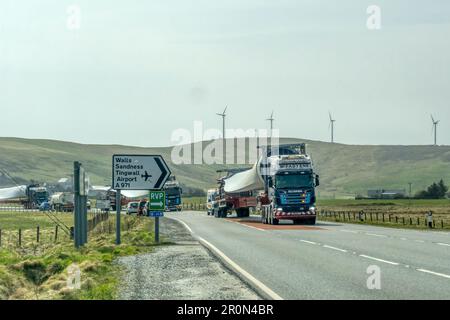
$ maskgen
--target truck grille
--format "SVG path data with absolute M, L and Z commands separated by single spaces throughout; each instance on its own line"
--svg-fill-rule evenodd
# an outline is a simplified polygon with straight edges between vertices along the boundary
M 304 193 L 288 193 L 280 195 L 282 205 L 286 205 L 297 206 L 305 204 L 307 204 L 311 201 L 309 201 L 310 196 Z

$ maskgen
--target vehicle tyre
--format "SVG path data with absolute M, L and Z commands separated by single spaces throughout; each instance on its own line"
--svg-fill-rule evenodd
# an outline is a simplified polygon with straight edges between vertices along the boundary
M 241 217 L 249 217 L 250 215 L 250 209 L 248 208 L 243 208 L 241 212 Z
M 313 218 L 308 219 L 308 225 L 315 225 L 316 223 L 316 218 L 315 217 Z

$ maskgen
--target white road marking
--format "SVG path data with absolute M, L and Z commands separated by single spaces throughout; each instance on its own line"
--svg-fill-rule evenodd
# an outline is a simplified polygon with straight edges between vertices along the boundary
M 190 227 L 183 221 L 177 218 L 171 217 L 169 218 L 177 221 L 184 225 L 184 226 L 191 234 L 195 234 L 194 233 Z
M 248 225 L 244 223 L 241 223 L 235 222 L 246 227 L 254 229 L 260 231 L 264 231 L 264 232 L 267 230 L 262 229 L 252 226 Z
M 450 246 L 450 244 L 444 243 L 437 243 L 437 245 L 446 246 Z
M 342 232 L 353 233 L 355 234 L 359 232 L 351 230 L 350 230 L 338 230 Z
M 323 247 L 339 251 L 343 252 L 347 252 L 347 250 L 338 248 L 336 247 L 331 246 L 327 245 L 323 245 Z
M 424 269 L 417 269 L 417 271 L 418 271 L 434 275 L 450 279 L 450 275 L 439 273 Z
M 315 245 L 319 244 L 318 243 L 310 241 L 304 240 L 299 240 L 299 241 L 310 244 Z
M 399 263 L 394 262 L 381 259 L 365 255 L 358 255 L 361 257 L 377 261 L 382 262 L 393 265 L 399 265 Z
M 420 240 L 413 240 L 416 242 L 420 243 L 424 243 L 426 241 Z
M 406 241 L 408 239 L 406 238 L 400 238 L 400 240 Z
M 277 294 L 249 273 L 242 268 L 228 257 L 216 247 L 210 243 L 206 240 L 199 236 L 195 236 L 199 241 L 201 243 L 216 254 L 222 258 L 225 262 L 227 264 L 236 272 L 240 274 L 250 282 L 256 286 L 268 296 L 274 300 L 284 300 Z M 190 233 L 194 236 L 194 234 L 192 230 L 185 222 L 181 220 L 176 218 L 170 217 L 170 218 L 180 222 L 185 226 Z
M 264 284 L 242 268 L 229 258 L 226 255 L 213 245 L 204 239 L 198 236 L 199 241 L 201 242 L 216 254 L 222 258 L 228 265 L 247 279 L 247 281 L 251 282 L 266 294 L 274 300 L 283 300 L 280 296 Z
M 386 235 L 382 235 L 370 233 L 366 233 L 366 235 L 380 237 L 387 238 L 387 236 Z

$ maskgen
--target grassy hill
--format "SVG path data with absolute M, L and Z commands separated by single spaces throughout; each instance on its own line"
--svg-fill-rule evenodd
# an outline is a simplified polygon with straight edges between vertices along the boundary
M 348 195 L 357 193 L 366 194 L 368 188 L 394 188 L 407 189 L 408 182 L 413 182 L 413 191 L 417 191 L 442 178 L 450 185 L 450 146 L 369 146 L 334 144 L 291 138 L 282 138 L 280 143 L 291 143 L 306 142 L 308 152 L 313 157 L 316 168 L 321 177 L 321 186 L 318 194 L 323 197 Z M 174 175 L 186 186 L 204 189 L 214 186 L 217 175 L 216 170 L 225 167 L 221 165 L 208 165 L 204 164 L 188 165 L 174 165 L 171 160 L 172 147 L 148 148 L 114 145 L 91 145 L 49 140 L 37 140 L 13 138 L 0 138 L 0 169 L 5 169 L 16 181 L 23 182 L 34 180 L 42 182 L 56 182 L 59 178 L 69 176 L 73 170 L 73 161 L 78 160 L 86 167 L 94 184 L 110 184 L 111 174 L 111 156 L 115 153 L 146 154 L 161 154 L 167 161 Z M 0 186 L 11 185 L 11 181 L 4 176 L 0 176 Z M 203 142 L 203 148 L 210 142 Z M 235 150 L 243 150 L 235 146 Z

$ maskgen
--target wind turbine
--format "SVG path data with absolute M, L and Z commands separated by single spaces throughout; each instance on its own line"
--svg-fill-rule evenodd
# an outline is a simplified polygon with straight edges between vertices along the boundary
M 226 136 L 225 138 L 225 121 L 227 106 L 226 106 L 223 112 L 224 113 L 216 113 L 217 115 L 222 117 L 223 126 L 222 129 L 223 133 L 222 137 L 225 141 Z
M 439 124 L 440 120 L 435 120 L 432 114 L 431 116 L 432 123 L 433 129 L 431 130 L 434 130 L 434 144 L 436 147 L 437 143 L 437 125 Z
M 273 129 L 273 120 L 274 122 L 273 113 L 274 113 L 273 110 L 269 118 L 265 120 L 270 121 L 270 137 L 272 137 Z
M 331 143 L 334 143 L 334 123 L 337 121 L 333 119 L 331 114 L 329 111 L 329 120 L 330 118 L 329 128 L 331 128 Z

